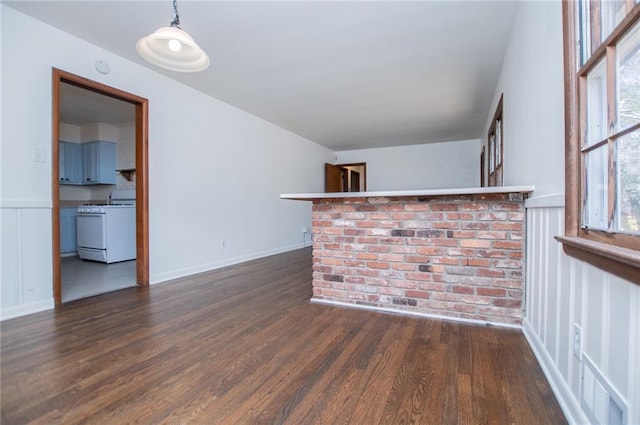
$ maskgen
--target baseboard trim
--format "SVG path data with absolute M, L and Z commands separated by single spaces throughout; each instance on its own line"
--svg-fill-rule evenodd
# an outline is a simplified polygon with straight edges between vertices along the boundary
M 151 285 L 165 282 L 189 276 L 214 270 L 221 268 L 238 264 L 245 262 L 278 254 L 308 247 L 307 245 L 297 244 L 270 250 L 261 251 L 246 255 L 234 257 L 195 266 L 158 274 L 151 277 Z
M 314 303 L 325 304 L 335 306 L 360 309 L 380 312 L 419 317 L 440 320 L 450 321 L 485 326 L 491 326 L 514 329 L 521 329 L 521 325 L 508 324 L 504 323 L 484 321 L 471 319 L 439 315 L 412 311 L 364 305 L 348 303 L 323 299 L 311 298 L 310 301 Z
M 0 310 L 0 321 L 2 321 L 39 312 L 53 309 L 55 307 L 53 299 L 48 300 L 44 300 L 8 307 L 4 308 Z
M 590 421 L 581 409 L 579 402 L 573 395 L 570 388 L 564 379 L 550 356 L 544 347 L 544 345 L 538 337 L 530 323 L 525 319 L 522 327 L 524 335 L 536 357 L 563 412 L 567 420 L 571 424 L 588 424 Z

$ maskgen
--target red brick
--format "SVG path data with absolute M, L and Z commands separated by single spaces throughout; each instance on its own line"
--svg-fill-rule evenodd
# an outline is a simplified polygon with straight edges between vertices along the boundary
M 423 256 L 419 256 L 407 255 L 405 259 L 406 262 L 411 263 L 428 263 L 430 259 L 429 257 Z
M 505 277 L 505 272 L 502 270 L 497 270 L 489 268 L 478 268 L 475 274 L 478 276 L 488 277 L 503 278 Z
M 518 250 L 522 250 L 523 246 L 522 242 L 506 241 L 494 241 L 493 244 L 493 248 L 498 249 Z
M 390 247 L 385 245 L 368 245 L 368 247 L 367 249 L 369 252 L 386 253 L 390 251 Z
M 390 267 L 389 263 L 387 262 L 379 262 L 381 261 L 373 262 L 373 261 L 367 263 L 367 267 L 375 269 L 389 269 Z
M 379 223 L 378 221 L 368 220 L 359 220 L 361 221 L 357 221 L 357 227 L 360 228 L 374 228 L 378 227 Z
M 498 211 L 519 211 L 523 208 L 521 202 L 512 202 L 508 203 L 493 203 L 492 205 L 492 209 Z
M 523 231 L 524 229 L 524 224 L 521 222 L 496 222 L 492 224 L 493 231 L 494 230 L 517 231 Z
M 443 248 L 437 247 L 418 247 L 417 250 L 416 250 L 418 254 L 423 255 L 433 256 L 434 255 L 442 255 L 446 252 Z
M 481 239 L 485 239 L 502 240 L 506 239 L 506 232 L 496 231 L 478 231 L 477 233 L 477 237 Z
M 323 257 L 322 262 L 323 265 L 340 266 L 344 265 L 344 260 L 337 258 L 324 258 Z
M 455 293 L 469 294 L 473 294 L 475 292 L 474 291 L 473 287 L 462 285 L 452 285 L 451 290 Z
M 481 211 L 488 210 L 489 208 L 488 204 L 484 203 L 463 203 L 461 206 L 461 210 L 466 211 Z
M 522 301 L 520 300 L 506 299 L 503 298 L 493 299 L 492 304 L 495 306 L 513 308 L 520 308 L 522 305 Z
M 415 264 L 409 264 L 402 262 L 398 263 L 394 263 L 390 265 L 393 270 L 402 271 L 416 271 L 417 268 Z
M 345 234 L 343 235 L 354 236 L 363 236 L 366 234 L 366 230 L 364 229 L 345 228 L 343 233 Z
M 376 260 L 378 259 L 378 255 L 377 253 L 365 252 L 361 252 L 355 255 L 358 260 Z
M 473 216 L 471 213 L 457 212 L 450 212 L 446 213 L 446 219 L 449 220 L 473 220 Z
M 460 240 L 452 239 L 432 239 L 433 245 L 440 246 L 456 247 L 460 244 Z
M 434 211 L 458 211 L 460 208 L 460 204 L 456 203 L 436 203 L 438 202 L 431 204 L 431 210 Z
M 415 213 L 407 212 L 396 212 L 390 215 L 393 220 L 400 220 L 404 221 L 409 220 L 415 220 L 417 215 Z M 387 216 L 388 218 L 388 213 Z
M 404 297 L 416 298 L 427 299 L 431 298 L 429 292 L 416 290 L 406 290 L 404 295 L 406 296 Z
M 470 230 L 455 230 L 453 231 L 448 231 L 447 233 L 447 237 L 452 238 L 464 238 L 468 239 L 475 238 L 477 233 L 478 234 L 481 232 L 477 232 Z
M 490 265 L 490 260 L 482 258 L 467 258 L 463 260 L 463 265 L 466 265 L 476 267 L 489 267 Z
M 402 262 L 404 259 L 404 255 L 398 254 L 380 254 L 378 259 L 381 261 L 396 262 Z
M 426 203 L 421 203 L 419 204 L 406 204 L 404 208 L 407 211 L 420 211 L 422 212 L 427 211 L 431 211 L 431 207 L 430 204 Z
M 373 245 L 371 244 L 378 244 L 379 242 L 379 238 L 377 237 L 368 236 L 364 236 L 362 237 L 358 237 L 356 240 L 357 243 Z
M 490 248 L 491 246 L 491 242 L 492 241 L 488 240 L 468 239 L 470 240 L 462 240 L 459 242 L 461 247 L 466 248 Z
M 425 281 L 420 281 L 422 282 L 418 282 L 418 288 L 424 290 L 440 292 L 445 292 L 446 290 L 446 285 L 440 283 L 436 283 Z
M 340 250 L 342 249 L 342 245 L 341 244 L 333 243 L 326 243 L 323 245 L 323 249 L 326 250 Z
M 375 212 L 375 213 L 368 214 L 367 218 L 370 220 L 388 220 L 392 218 L 392 216 L 390 214 L 386 213 L 379 213 Z M 395 215 L 393 218 L 395 219 Z
M 508 292 L 504 289 L 500 288 L 494 288 L 478 287 L 475 292 L 479 295 L 495 297 L 504 297 L 507 293 Z
M 351 212 L 355 211 L 355 207 L 352 205 L 348 205 L 345 203 L 334 203 L 332 208 L 334 212 L 335 211 L 346 212 Z
M 430 281 L 432 280 L 432 276 L 428 273 L 416 272 L 407 272 L 406 274 L 406 278 L 411 280 L 422 281 Z

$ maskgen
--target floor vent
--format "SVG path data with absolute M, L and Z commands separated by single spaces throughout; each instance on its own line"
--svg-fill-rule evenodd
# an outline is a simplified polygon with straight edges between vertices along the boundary
M 622 398 L 589 358 L 583 354 L 582 387 L 582 397 L 581 404 L 583 409 L 589 416 L 592 423 L 604 425 L 627 425 L 627 409 L 626 404 Z

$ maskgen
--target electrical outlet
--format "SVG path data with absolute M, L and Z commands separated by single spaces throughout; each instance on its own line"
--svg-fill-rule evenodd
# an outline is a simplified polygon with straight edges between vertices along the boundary
M 308 232 L 308 231 L 307 227 L 302 227 L 302 232 L 303 234 L 307 234 Z
M 576 323 L 574 323 L 573 332 L 573 352 L 575 357 L 580 358 L 581 358 L 582 347 L 581 334 L 581 327 Z
M 225 249 L 226 245 L 226 241 L 225 240 L 221 240 L 220 243 L 220 247 L 221 249 Z

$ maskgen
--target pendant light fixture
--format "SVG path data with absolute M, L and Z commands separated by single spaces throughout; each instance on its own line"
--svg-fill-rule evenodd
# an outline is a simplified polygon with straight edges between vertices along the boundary
M 208 55 L 197 45 L 189 34 L 180 28 L 180 22 L 177 7 L 177 0 L 173 0 L 173 5 L 175 16 L 169 27 L 162 27 L 151 34 L 138 40 L 136 47 L 139 54 L 149 62 L 166 69 L 179 72 L 198 72 L 206 69 L 210 63 Z

